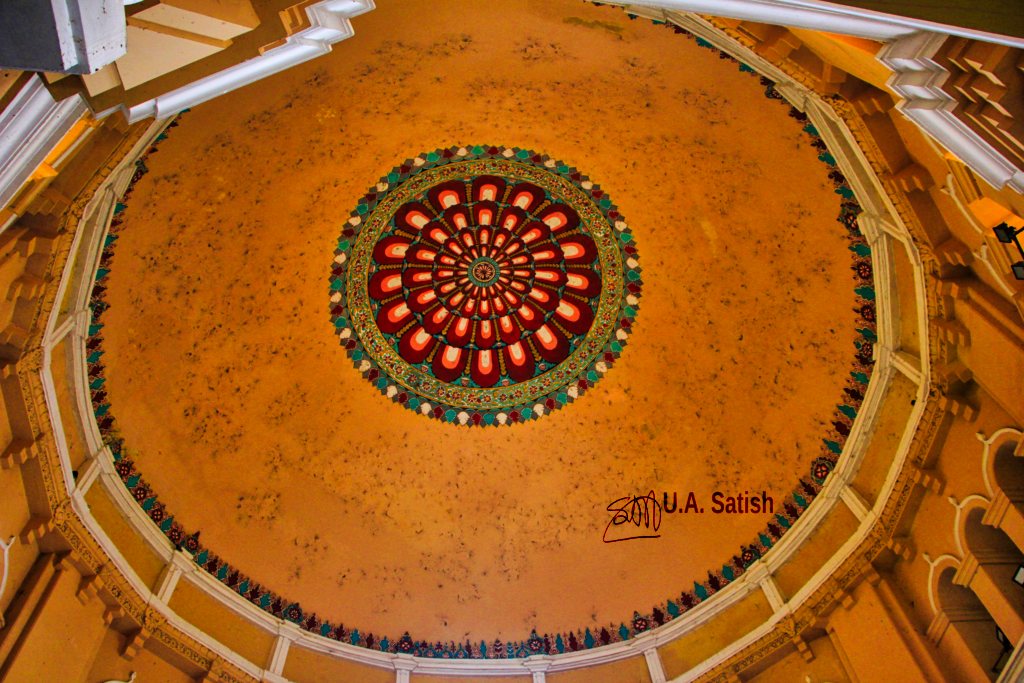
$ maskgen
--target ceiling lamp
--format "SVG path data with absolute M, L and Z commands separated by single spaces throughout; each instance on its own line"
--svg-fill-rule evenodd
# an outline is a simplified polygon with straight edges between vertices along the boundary
M 1024 227 L 1015 229 L 1004 222 L 994 227 L 993 231 L 999 242 L 1006 244 L 1014 243 L 1020 255 L 1024 258 L 1024 248 L 1021 244 L 1018 235 L 1024 231 Z M 1019 260 L 1010 265 L 1015 278 L 1019 280 L 1024 280 L 1024 260 Z

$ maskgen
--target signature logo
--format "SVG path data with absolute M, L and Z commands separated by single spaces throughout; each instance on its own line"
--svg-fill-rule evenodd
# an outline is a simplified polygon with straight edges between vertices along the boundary
M 608 505 L 607 509 L 612 515 L 604 531 L 603 538 L 604 543 L 612 543 L 630 540 L 650 538 L 660 538 L 659 531 L 662 519 L 662 506 L 657 500 L 652 489 L 646 496 L 627 496 L 620 498 Z M 644 533 L 636 534 L 641 528 L 645 531 L 654 533 Z
M 663 492 L 661 504 L 652 489 L 648 494 L 641 496 L 625 496 L 614 501 L 606 509 L 612 516 L 605 528 L 602 539 L 606 543 L 648 538 L 661 538 L 659 532 L 663 514 L 705 514 L 705 507 L 699 503 L 697 494 L 693 491 L 683 493 L 673 492 L 670 500 L 668 491 Z M 759 494 L 745 490 L 741 492 L 725 493 L 721 491 L 713 491 L 709 513 L 716 515 L 774 514 L 774 498 L 763 489 Z

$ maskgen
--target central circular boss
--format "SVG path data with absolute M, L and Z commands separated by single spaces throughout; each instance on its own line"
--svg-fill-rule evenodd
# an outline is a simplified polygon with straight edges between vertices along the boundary
M 503 274 L 507 276 L 509 273 L 509 268 L 507 263 L 503 272 L 498 261 L 487 256 L 482 256 L 473 260 L 470 264 L 467 273 L 468 277 L 477 287 L 488 288 L 498 283 L 499 276 Z
M 346 225 L 336 251 L 331 280 L 332 323 L 356 367 L 389 398 L 423 414 L 452 423 L 476 425 L 507 424 L 536 418 L 575 399 L 602 376 L 618 357 L 632 329 L 640 293 L 640 272 L 631 232 L 604 192 L 572 167 L 526 150 L 480 146 L 443 149 L 411 159 L 388 174 L 361 200 Z

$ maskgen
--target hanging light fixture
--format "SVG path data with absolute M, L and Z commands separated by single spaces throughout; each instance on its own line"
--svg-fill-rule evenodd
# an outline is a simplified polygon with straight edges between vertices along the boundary
M 996 625 L 996 640 L 1001 644 L 1002 649 L 996 661 L 991 669 L 992 674 L 999 674 L 1005 666 L 1010 654 L 1013 650 L 1013 645 L 1009 640 L 1005 633 Z
M 1016 229 L 1004 222 L 992 228 L 998 242 L 1006 244 L 1014 244 L 1022 258 L 1024 259 L 1024 249 L 1018 237 L 1024 231 L 1024 227 Z M 1020 260 L 1019 260 L 1010 265 L 1015 278 L 1019 280 L 1024 280 L 1024 260 Z
M 1012 580 L 1017 584 L 1024 587 L 1024 564 L 1020 564 L 1017 568 L 1013 575 Z

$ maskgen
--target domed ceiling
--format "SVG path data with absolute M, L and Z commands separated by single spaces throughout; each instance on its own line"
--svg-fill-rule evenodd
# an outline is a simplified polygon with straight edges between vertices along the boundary
M 642 630 L 710 596 L 771 546 L 817 493 L 851 420 L 862 366 L 857 343 L 874 310 L 854 289 L 871 275 L 865 247 L 837 218 L 850 211 L 849 194 L 810 127 L 750 72 L 671 29 L 578 1 L 382 1 L 331 54 L 189 111 L 145 159 L 146 169 L 112 228 L 93 305 L 100 317 L 88 346 L 100 423 L 126 485 L 163 530 L 208 570 L 254 603 L 319 633 L 374 647 L 403 637 L 475 648 L 483 641 L 526 642 L 531 633 L 617 639 L 619 628 Z

